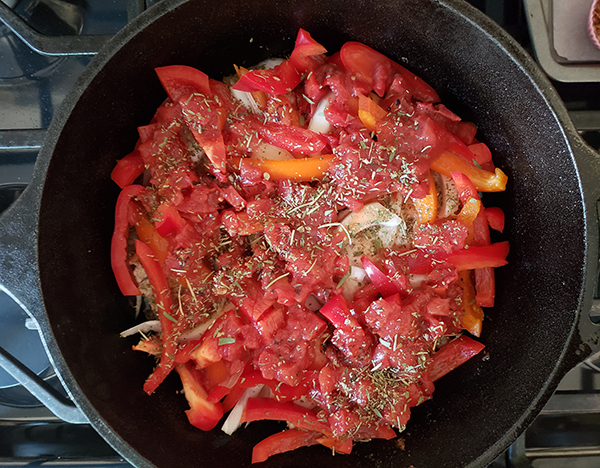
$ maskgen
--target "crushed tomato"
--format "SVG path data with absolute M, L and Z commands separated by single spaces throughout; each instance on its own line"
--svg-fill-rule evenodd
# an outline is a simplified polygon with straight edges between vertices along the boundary
M 332 57 L 308 32 L 300 30 L 292 56 L 267 71 L 238 69 L 238 77 L 219 82 L 190 67 L 176 65 L 156 69 L 168 97 L 149 124 L 139 128 L 140 139 L 134 151 L 118 163 L 112 176 L 123 190 L 117 206 L 111 263 L 123 295 L 145 295 L 148 318 L 160 318 L 161 330 L 133 347 L 159 356 L 159 365 L 143 387 L 151 394 L 173 367 L 178 371 L 191 409 L 186 412 L 191 425 L 210 431 L 227 411 L 240 407 L 238 421 L 285 420 L 292 428 L 263 440 L 254 450 L 253 463 L 281 452 L 318 443 L 341 453 L 350 453 L 353 442 L 377 438 L 390 439 L 407 426 L 411 408 L 432 397 L 435 381 L 479 353 L 484 346 L 467 335 L 480 336 L 484 307 L 494 305 L 494 268 L 506 264 L 508 242 L 490 243 L 489 227 L 502 231 L 505 218 L 498 208 L 483 208 L 478 191 L 504 190 L 507 176 L 492 163 L 490 148 L 475 139 L 476 127 L 445 108 L 432 88 L 405 68 L 363 44 L 351 41 Z

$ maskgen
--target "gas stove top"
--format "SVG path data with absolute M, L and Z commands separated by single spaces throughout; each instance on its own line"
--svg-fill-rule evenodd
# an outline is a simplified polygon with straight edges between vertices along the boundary
M 113 35 L 155 1 L 147 0 L 0 0 L 0 212 L 7 208 L 30 182 L 36 158 L 47 128 L 56 110 L 97 50 Z M 600 53 L 574 43 L 565 31 L 574 30 L 584 8 L 592 0 L 579 0 L 577 8 L 564 9 L 559 0 L 468 0 L 506 29 L 537 61 L 552 81 L 564 101 L 577 128 L 590 145 L 600 151 Z M 542 412 L 526 432 L 490 466 L 497 467 L 549 468 L 566 466 L 583 468 L 600 466 L 600 356 L 596 355 L 572 370 L 565 378 Z M 0 369 L 0 466 L 96 466 L 129 467 L 90 426 L 65 423 L 54 416 L 4 371 Z M 7 294 L 0 292 L 0 344 L 59 391 L 63 391 L 45 353 L 34 325 L 27 315 Z

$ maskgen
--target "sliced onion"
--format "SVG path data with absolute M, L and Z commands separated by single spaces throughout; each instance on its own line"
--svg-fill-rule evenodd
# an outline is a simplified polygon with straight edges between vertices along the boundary
M 178 339 L 178 342 L 187 342 L 197 340 L 201 338 L 206 331 L 214 324 L 217 319 L 227 311 L 234 308 L 231 303 L 227 303 L 211 317 L 208 321 L 203 323 L 192 329 L 182 332 Z
M 161 331 L 161 326 L 159 320 L 151 320 L 139 324 L 124 331 L 120 333 L 120 337 L 125 337 L 133 335 L 140 332 L 144 333 L 153 332 L 157 332 Z
M 360 211 L 351 213 L 342 220 L 342 224 L 352 233 L 357 233 L 374 226 L 396 227 L 405 228 L 405 224 L 402 218 L 386 208 L 380 202 L 374 202 L 365 205 Z
M 461 203 L 457 188 L 452 178 L 447 177 L 434 171 L 432 171 L 433 176 L 436 181 L 436 184 L 440 187 L 441 201 L 438 211 L 438 216 L 441 218 L 445 218 L 455 216 L 460 210 Z
M 325 110 L 330 101 L 330 98 L 333 97 L 333 93 L 330 92 L 320 100 L 315 109 L 315 111 L 308 125 L 308 129 L 315 132 L 325 134 L 329 133 L 333 128 L 329 121 L 326 118 L 325 114 Z
M 350 266 L 350 275 L 342 285 L 342 293 L 345 299 L 352 301 L 355 293 L 359 289 L 369 280 L 365 280 L 366 275 L 366 271 L 362 268 L 355 266 Z
M 428 275 L 422 274 L 412 274 L 410 275 L 409 276 L 409 280 L 413 288 L 420 288 L 422 282 L 428 280 Z
M 271 144 L 263 142 L 259 146 L 257 150 L 250 153 L 251 158 L 258 159 L 281 160 L 289 160 L 294 159 L 290 152 L 286 150 Z
M 249 398 L 258 396 L 265 385 L 260 384 L 260 385 L 246 389 L 238 401 L 229 414 L 221 429 L 228 435 L 232 435 L 241 425 L 241 419 L 246 405 Z
M 242 102 L 246 108 L 250 110 L 255 114 L 260 114 L 261 110 L 251 93 L 230 88 L 231 94 L 237 99 Z
M 255 67 L 252 68 L 261 69 L 270 69 L 274 68 L 279 65 L 285 60 L 281 58 L 270 58 L 261 62 Z

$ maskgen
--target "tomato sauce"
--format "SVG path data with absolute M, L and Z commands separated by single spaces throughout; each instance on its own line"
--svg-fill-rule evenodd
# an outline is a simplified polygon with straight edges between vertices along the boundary
M 118 174 L 123 164 L 117 165 L 112 177 L 125 189 L 117 207 L 111 260 L 118 284 L 125 295 L 145 294 L 148 318 L 159 320 L 161 331 L 143 338 L 134 348 L 160 356 L 160 362 L 143 387 L 151 395 L 173 369 L 179 373 L 190 408 L 186 413 L 191 424 L 209 431 L 223 418 L 224 409 L 241 408 L 241 420 L 280 419 L 294 426 L 284 435 L 273 436 L 257 445 L 254 462 L 281 451 L 272 445 L 283 439 L 290 448 L 318 444 L 349 454 L 353 441 L 394 437 L 407 426 L 411 408 L 432 397 L 434 381 L 480 352 L 484 346 L 467 335 L 479 336 L 484 313 L 481 307 L 494 305 L 493 268 L 505 265 L 508 243 L 490 244 L 489 227 L 477 191 L 504 189 L 507 177 L 486 157 L 484 170 L 477 161 L 490 150 L 475 138 L 476 128 L 440 104 L 436 92 L 411 72 L 365 45 L 351 42 L 331 56 L 302 29 L 291 57 L 270 70 L 237 70 L 237 77 L 220 82 L 210 79 L 198 70 L 179 65 L 156 70 L 168 96 L 148 125 L 139 128 L 140 139 L 134 152 L 144 165 L 127 164 L 127 174 Z M 477 158 L 468 145 L 476 145 Z

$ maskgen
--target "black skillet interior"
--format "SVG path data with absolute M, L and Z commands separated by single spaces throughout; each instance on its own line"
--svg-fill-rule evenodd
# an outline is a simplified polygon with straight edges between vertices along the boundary
M 39 232 L 39 267 L 44 301 L 54 341 L 49 344 L 60 372 L 74 396 L 101 434 L 135 464 L 161 466 L 246 466 L 250 461 L 251 446 L 281 426 L 255 423 L 229 437 L 217 430 L 205 434 L 189 425 L 184 414 L 186 403 L 176 378 L 172 375 L 151 398 L 143 393 L 142 384 L 153 368 L 153 360 L 129 349 L 136 339 L 120 339 L 118 333 L 133 324 L 133 313 L 112 279 L 109 257 L 114 205 L 118 191 L 108 177 L 116 161 L 133 149 L 137 126 L 146 124 L 165 96 L 152 69 L 158 65 L 185 64 L 196 66 L 217 79 L 233 71 L 232 64 L 249 65 L 290 51 L 298 28 L 305 28 L 332 52 L 347 40 L 362 41 L 406 65 L 437 89 L 446 105 L 481 128 L 478 137 L 492 147 L 496 162 L 511 178 L 506 193 L 486 197 L 486 203 L 503 207 L 508 223 L 502 237 L 511 240 L 510 264 L 497 273 L 497 307 L 488 311 L 482 338 L 488 359 L 478 357 L 438 383 L 434 399 L 415 409 L 405 435 L 406 449 L 402 451 L 394 440 L 355 445 L 352 456 L 331 456 L 327 448 L 315 447 L 272 458 L 264 466 L 375 466 L 422 467 L 484 465 L 505 449 L 541 407 L 564 370 L 560 363 L 577 319 L 586 253 L 583 201 L 573 158 L 565 134 L 543 94 L 552 94 L 546 81 L 536 82 L 528 74 L 532 66 L 516 63 L 510 54 L 525 55 L 488 21 L 461 1 L 405 0 L 401 1 L 267 0 L 195 0 L 184 4 L 147 25 L 150 20 L 176 3 L 165 0 L 122 34 L 93 63 L 68 104 L 74 106 L 69 116 L 52 124 L 56 144 L 45 148 L 42 157 L 51 157 L 41 200 Z

